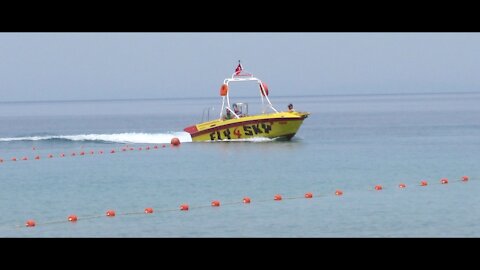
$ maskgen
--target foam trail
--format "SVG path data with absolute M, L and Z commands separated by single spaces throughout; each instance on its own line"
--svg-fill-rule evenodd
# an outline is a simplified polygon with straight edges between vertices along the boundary
M 99 141 L 119 143 L 169 143 L 173 137 L 177 137 L 182 142 L 192 142 L 191 137 L 189 133 L 185 132 L 175 132 L 171 133 L 129 133 L 107 134 L 88 134 L 70 135 L 66 135 L 38 136 L 18 137 L 4 138 L 0 138 L 0 142 L 25 141 L 59 140 L 76 141 Z

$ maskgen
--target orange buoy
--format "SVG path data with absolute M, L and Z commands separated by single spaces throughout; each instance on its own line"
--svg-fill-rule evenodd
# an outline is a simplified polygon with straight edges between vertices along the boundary
M 94 153 L 93 149 L 91 152 L 90 150 L 90 154 L 93 155 Z
M 440 182 L 442 183 L 440 184 L 448 184 L 448 179 L 446 178 L 442 178 Z
M 216 200 L 215 200 L 211 202 L 211 206 L 214 207 L 219 207 L 220 205 L 220 201 Z
M 22 160 L 28 160 L 28 157 L 23 157 Z
M 380 185 L 376 185 L 374 188 L 376 189 L 374 190 L 381 190 L 384 188 Z
M 68 221 L 72 222 L 76 222 L 78 219 L 76 215 L 71 215 L 69 216 L 68 217 Z
M 3 159 L 0 158 L 0 163 L 3 163 Z
M 135 149 L 132 147 L 128 149 L 131 151 L 133 151 Z
M 48 158 L 53 158 L 53 156 L 54 155 L 50 154 L 49 153 Z
M 180 140 L 176 137 L 175 137 L 171 139 L 171 144 L 174 146 L 179 146 L 180 144 Z
M 35 221 L 33 220 L 27 220 L 25 226 L 28 227 L 35 227 L 36 225 Z
M 244 197 L 243 199 L 243 203 L 247 204 L 251 203 L 251 199 L 248 197 Z
M 162 144 L 162 148 L 165 148 L 166 147 L 165 143 L 163 146 Z
M 146 150 L 150 150 L 150 147 L 148 146 L 144 149 Z
M 310 192 L 306 192 L 308 193 L 305 193 L 305 198 L 312 198 L 313 196 L 314 195 Z
M 114 152 L 115 154 L 115 150 L 113 149 L 109 152 L 113 154 Z
M 266 83 L 262 82 L 260 86 L 260 91 L 262 95 L 263 96 L 267 96 L 269 95 L 269 91 L 268 87 Z M 262 90 L 263 87 L 263 92 Z
M 139 147 L 138 150 L 141 151 L 142 149 L 142 147 Z
M 402 183 L 400 185 L 399 183 L 399 188 L 406 188 L 406 185 Z
M 65 154 L 63 153 L 59 155 L 61 156 L 59 157 L 65 157 Z
M 226 96 L 228 92 L 228 88 L 229 89 L 227 84 L 222 84 L 222 85 L 220 89 L 220 96 Z
M 469 177 L 467 176 L 462 176 L 462 180 L 463 182 L 467 182 L 469 179 Z
M 18 160 L 14 157 L 10 160 L 15 161 L 16 161 Z
M 335 193 L 336 196 L 342 196 L 343 195 L 343 191 L 339 190 L 336 190 Z
M 80 153 L 81 156 L 85 155 L 85 152 L 83 151 L 81 152 Z
M 144 212 L 147 214 L 152 214 L 153 212 L 153 208 L 145 208 Z
M 114 217 L 116 214 L 114 210 L 109 210 L 106 212 L 106 216 L 110 217 Z
M 158 146 L 156 145 L 155 144 L 154 149 L 158 149 Z
M 122 148 L 122 150 L 124 153 L 127 149 L 126 148 Z
M 424 180 L 423 179 L 420 183 L 420 186 L 427 186 L 428 184 L 428 182 Z
M 180 210 L 183 211 L 188 211 L 189 209 L 189 205 L 187 204 L 184 204 L 180 205 Z
M 70 155 L 72 156 L 76 156 L 76 153 L 74 152 Z
M 99 154 L 103 154 L 104 153 L 101 149 L 99 152 Z
M 282 200 L 282 196 L 280 194 L 276 194 L 274 197 L 274 200 L 278 201 Z
M 35 160 L 39 160 L 40 158 L 41 157 L 37 155 L 35 158 Z

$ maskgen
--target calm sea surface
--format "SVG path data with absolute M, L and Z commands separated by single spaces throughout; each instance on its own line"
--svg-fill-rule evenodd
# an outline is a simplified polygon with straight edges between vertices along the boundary
M 288 103 L 293 103 L 296 110 L 312 112 L 291 142 L 262 141 L 238 142 L 193 143 L 182 128 L 201 121 L 203 109 L 210 106 L 220 107 L 219 99 L 170 99 L 158 100 L 0 103 L 0 197 L 0 237 L 355 237 L 480 236 L 480 93 L 461 93 L 457 94 L 431 94 L 271 97 L 278 110 L 285 110 Z M 280 193 L 285 197 L 301 197 L 307 192 L 312 192 L 315 198 L 274 201 L 273 196 Z M 174 135 L 184 142 L 177 148 L 170 147 L 169 142 Z M 76 214 L 80 220 L 75 224 L 64 222 L 69 214 Z M 37 221 L 35 229 L 22 226 L 28 218 Z M 212 200 L 219 200 L 222 204 L 237 203 L 214 208 L 209 206 Z M 110 208 L 118 213 L 113 219 L 103 216 Z M 140 214 L 147 207 L 153 207 L 156 212 L 152 215 Z M 177 210 L 182 203 L 190 204 L 190 211 Z M 466 183 L 456 181 L 464 174 L 472 180 Z M 239 203 L 245 195 L 251 198 L 252 204 Z M 429 181 L 428 187 L 419 187 L 420 179 Z M 372 189 L 379 183 L 385 188 L 379 192 Z M 344 191 L 344 196 L 333 196 L 336 189 Z M 451 182 L 447 185 L 438 184 L 443 177 Z M 406 183 L 407 189 L 398 189 L 398 183 Z M 251 104 L 252 109 L 256 100 L 243 99 Z M 127 146 L 135 150 L 121 151 Z

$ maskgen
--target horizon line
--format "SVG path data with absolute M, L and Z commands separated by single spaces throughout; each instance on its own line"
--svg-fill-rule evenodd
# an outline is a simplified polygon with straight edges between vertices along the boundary
M 134 98 L 107 98 L 93 99 L 89 98 L 85 99 L 69 99 L 35 100 L 14 100 L 0 101 L 0 104 L 15 103 L 64 103 L 73 102 L 71 103 L 80 102 L 101 102 L 112 101 L 116 102 L 121 101 L 142 101 L 165 100 L 173 100 L 196 99 L 201 99 L 203 100 L 217 98 L 213 96 L 209 97 L 196 97 L 156 97 Z M 425 92 L 385 93 L 372 93 L 344 94 L 320 94 L 298 95 L 295 96 L 291 95 L 281 95 L 275 96 L 275 98 L 310 97 L 336 97 L 359 96 L 394 96 L 417 95 L 440 95 L 469 94 L 473 94 L 480 93 L 480 91 L 463 91 L 459 92 Z M 254 98 L 251 96 L 238 96 L 238 98 Z

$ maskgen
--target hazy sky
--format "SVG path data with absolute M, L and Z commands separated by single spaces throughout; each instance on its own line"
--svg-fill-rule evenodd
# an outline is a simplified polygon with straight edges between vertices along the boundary
M 25 100 L 58 100 L 127 98 L 198 97 L 216 97 L 224 78 L 232 74 L 240 58 L 244 67 L 269 85 L 271 95 L 336 94 L 435 92 L 451 92 L 480 91 L 480 34 L 473 33 L 245 33 L 9 33 L 0 33 L 0 101 Z

